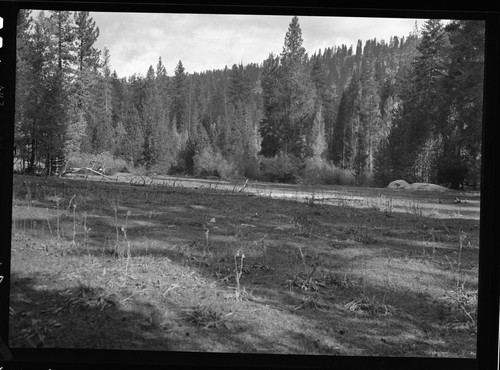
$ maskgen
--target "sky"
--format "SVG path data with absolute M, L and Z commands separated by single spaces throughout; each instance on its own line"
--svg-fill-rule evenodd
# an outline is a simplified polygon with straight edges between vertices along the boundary
M 155 67 L 160 56 L 169 76 L 173 76 L 175 68 L 180 60 L 188 73 L 200 72 L 216 69 L 231 68 L 233 64 L 262 63 L 270 54 L 279 55 L 282 50 L 286 33 L 293 16 L 259 15 L 201 14 L 121 13 L 89 12 L 101 32 L 95 46 L 102 51 L 105 45 L 110 51 L 111 70 L 117 71 L 118 77 L 126 77 L 136 74 L 145 76 L 150 65 Z M 406 37 L 417 27 L 421 27 L 426 19 L 396 18 L 387 18 L 323 17 L 299 15 L 299 23 L 302 31 L 303 45 L 309 55 L 329 47 L 345 45 L 355 47 L 359 39 L 363 42 L 373 39 L 389 41 L 391 36 Z M 36 16 L 37 10 L 31 14 Z
M 106 45 L 110 52 L 111 69 L 116 71 L 119 77 L 126 77 L 135 73 L 145 75 L 150 65 L 155 67 L 160 56 L 169 76 L 173 76 L 176 65 L 181 61 L 187 73 L 192 73 L 215 69 L 231 68 L 233 64 L 262 63 L 272 52 L 276 55 L 281 53 L 286 35 L 292 16 L 244 15 L 214 14 L 175 14 L 103 13 L 90 12 L 90 16 L 95 20 L 101 34 L 95 46 L 102 50 Z M 374 38 L 388 42 L 391 36 L 405 37 L 414 30 L 415 22 L 419 28 L 426 20 L 386 18 L 350 18 L 299 16 L 299 23 L 302 31 L 303 45 L 309 55 L 328 47 L 346 45 L 355 47 L 358 40 L 366 41 Z

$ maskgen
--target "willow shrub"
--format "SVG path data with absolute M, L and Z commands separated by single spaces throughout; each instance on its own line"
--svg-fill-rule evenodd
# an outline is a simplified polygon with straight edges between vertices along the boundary
M 212 176 L 219 177 L 222 179 L 232 179 L 238 177 L 238 170 L 235 164 L 227 160 L 219 153 L 213 151 L 210 147 L 206 147 L 198 153 L 194 155 L 193 159 L 194 161 L 194 176 Z
M 264 157 L 261 159 L 260 174 L 262 180 L 270 182 L 295 183 L 299 180 L 300 167 L 300 161 L 295 156 L 281 152 L 274 157 L 268 158 Z
M 124 159 L 112 156 L 109 152 L 104 152 L 96 155 L 88 153 L 77 152 L 69 154 L 67 161 L 68 161 L 67 166 L 70 168 L 84 168 L 82 167 L 91 168 L 100 171 L 107 175 L 112 175 L 118 172 L 130 172 L 131 165 L 126 161 Z
M 316 185 L 354 185 L 356 181 L 355 175 L 352 171 L 339 168 L 328 162 L 320 158 L 315 157 L 305 159 L 305 164 L 303 172 L 303 181 L 306 183 Z

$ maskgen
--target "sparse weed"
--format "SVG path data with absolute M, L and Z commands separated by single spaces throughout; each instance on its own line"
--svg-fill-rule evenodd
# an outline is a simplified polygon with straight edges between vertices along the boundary
M 451 305 L 459 309 L 466 321 L 469 327 L 475 330 L 477 329 L 477 306 L 478 294 L 477 290 L 475 291 L 468 291 L 464 289 L 459 289 L 459 290 L 450 292 L 446 297 L 451 300 Z
M 322 287 L 326 287 L 326 284 L 319 279 L 312 277 L 317 268 L 315 265 L 308 274 L 304 272 L 301 272 L 295 275 L 293 279 L 289 279 L 284 283 L 289 286 L 289 290 L 291 291 L 292 286 L 298 287 L 299 289 L 307 291 L 317 291 Z
M 323 312 L 328 312 L 330 308 L 329 305 L 325 304 L 314 298 L 308 297 L 306 300 L 302 301 L 302 303 L 298 305 L 294 306 L 294 310 L 307 309 L 312 309 L 317 310 Z
M 422 206 L 419 205 L 418 202 L 414 201 L 410 201 L 407 205 L 406 208 L 407 212 L 416 216 L 419 218 L 422 218 L 423 216 L 423 210 Z
M 29 186 L 29 182 L 27 181 L 24 182 L 24 183 L 26 186 L 27 190 L 26 199 L 28 207 L 30 207 L 32 204 L 32 194 L 31 190 Z
M 348 289 L 353 287 L 358 284 L 346 273 L 342 274 L 335 273 L 328 271 L 327 273 L 323 273 L 321 280 L 325 286 L 334 286 L 343 289 Z
M 308 198 L 308 203 L 306 204 L 311 207 L 315 205 L 315 202 L 316 198 L 314 190 L 313 190 L 310 198 Z
M 73 204 L 73 238 L 72 242 L 75 247 L 76 244 L 76 210 L 77 206 L 76 202 L 74 203 Z
M 90 251 L 88 245 L 89 234 L 91 230 L 91 228 L 87 228 L 87 214 L 85 211 L 83 214 L 83 222 L 84 240 L 84 248 L 86 248 L 89 255 L 90 255 Z
M 204 228 L 205 232 L 206 246 L 205 244 L 206 252 L 210 251 L 209 250 L 209 235 L 210 229 L 208 228 Z
M 200 304 L 192 308 L 184 309 L 184 319 L 188 322 L 200 328 L 208 329 L 211 328 L 217 328 L 223 323 L 224 323 L 229 316 L 232 315 L 232 312 L 225 314 L 212 306 L 213 305 L 204 305 Z
M 115 255 L 119 255 L 119 250 L 118 252 L 119 244 L 119 232 L 118 217 L 117 213 L 118 211 L 117 207 L 118 207 L 117 201 L 115 201 L 117 202 L 112 204 L 114 212 L 115 220 L 116 241 L 115 245 L 114 252 Z
M 466 285 L 467 281 L 466 271 L 462 267 L 462 253 L 464 246 L 464 242 L 467 237 L 466 233 L 461 233 L 459 239 L 459 247 L 458 256 L 456 260 L 450 259 L 447 254 L 445 257 L 450 267 L 450 269 L 454 277 L 455 287 L 456 290 L 464 290 Z
M 391 306 L 384 304 L 386 303 L 381 303 L 377 302 L 375 296 L 370 299 L 364 295 L 359 299 L 354 299 L 350 300 L 344 304 L 344 308 L 350 311 L 363 313 L 367 313 L 373 315 L 387 315 L 391 313 Z
M 60 200 L 57 196 L 56 201 L 56 211 L 57 229 L 57 239 L 59 243 L 61 235 L 60 232 L 60 221 L 59 206 L 59 202 Z
M 237 285 L 235 294 L 236 300 L 240 300 L 242 294 L 242 290 L 240 284 L 240 279 L 242 275 L 243 271 L 243 261 L 245 257 L 245 256 L 242 252 L 240 256 L 240 252 L 239 249 L 237 253 L 234 257 L 235 265 L 235 275 L 236 283 Z M 238 262 L 238 258 L 240 259 L 239 264 Z
M 48 209 L 46 209 L 46 219 L 45 217 L 49 230 L 49 231 L 52 237 L 53 234 L 52 229 L 52 228 L 50 224 L 50 222 L 48 216 Z
M 267 251 L 267 247 L 265 243 L 265 239 L 269 236 L 266 233 L 263 237 L 250 243 L 248 246 L 249 249 L 253 247 L 257 247 L 263 255 L 265 255 Z
M 73 202 L 73 206 L 76 202 L 74 204 L 73 201 L 74 201 L 76 197 L 75 193 L 70 200 L 68 204 L 67 211 L 66 209 L 66 214 L 70 214 L 69 213 Z
M 21 186 L 17 225 L 14 221 L 13 238 L 19 238 L 24 223 L 26 231 L 32 233 L 37 226 L 51 241 L 43 241 L 42 247 L 53 246 L 56 253 L 48 254 L 49 258 L 57 257 L 57 253 L 74 253 L 75 245 L 89 254 L 80 259 L 82 280 L 95 275 L 113 289 L 124 289 L 126 285 L 140 287 L 123 294 L 123 302 L 140 293 L 152 298 L 151 302 L 156 306 L 155 293 L 172 302 L 168 314 L 198 328 L 211 329 L 231 328 L 232 324 L 227 322 L 231 314 L 226 308 L 229 303 L 243 312 L 247 309 L 268 310 L 255 306 L 256 302 L 277 302 L 270 307 L 279 310 L 293 302 L 284 310 L 301 319 L 303 310 L 323 312 L 321 316 L 352 320 L 352 316 L 363 315 L 362 320 L 379 320 L 390 314 L 399 322 L 414 314 L 409 310 L 416 306 L 415 316 L 424 303 L 410 297 L 410 293 L 427 290 L 429 296 L 424 300 L 442 299 L 443 319 L 457 328 L 476 328 L 477 291 L 473 291 L 474 281 L 467 241 L 475 235 L 472 228 L 469 236 L 457 233 L 458 226 L 440 227 L 439 222 L 426 217 L 419 220 L 409 214 L 392 219 L 397 229 L 383 238 L 385 227 L 376 222 L 370 227 L 363 226 L 363 219 L 373 220 L 374 212 L 370 210 L 361 215 L 354 209 L 336 207 L 324 212 L 320 201 L 325 195 L 318 191 L 305 203 L 298 204 L 291 202 L 277 212 L 263 205 L 262 215 L 250 217 L 244 202 L 237 202 L 226 210 L 226 204 L 212 213 L 228 216 L 214 228 L 208 220 L 200 227 L 200 213 L 186 224 L 187 201 L 183 198 L 179 208 L 175 196 L 172 202 L 160 202 L 161 193 L 151 193 L 150 200 L 156 202 L 154 212 L 143 208 L 144 195 L 135 192 L 115 194 L 111 207 L 102 200 L 110 199 L 110 190 L 99 184 L 84 197 L 85 188 L 75 196 L 70 189 L 53 197 L 53 208 L 37 208 L 36 222 L 23 214 L 27 207 L 39 207 L 42 192 L 32 184 Z M 192 286 L 177 278 L 181 274 L 192 274 L 196 270 L 205 276 L 214 275 L 213 284 L 228 290 L 221 293 L 225 302 L 215 297 L 215 292 L 198 285 L 196 289 L 186 290 Z M 92 308 L 105 309 L 113 302 L 101 294 L 83 287 L 78 293 L 76 302 Z M 159 269 L 157 249 L 159 236 L 172 239 L 163 246 L 173 262 L 170 269 Z M 98 245 L 114 251 L 119 259 L 102 258 L 103 264 L 93 265 L 90 248 Z M 157 225 L 161 225 L 167 207 L 180 216 L 173 231 L 164 229 L 157 233 Z M 383 221 L 387 221 L 383 213 L 394 213 L 392 198 L 381 197 L 370 204 L 377 207 Z M 131 247 L 135 235 L 141 235 L 136 244 L 146 246 L 146 256 L 131 258 Z M 13 239 L 21 252 L 25 244 L 33 255 L 40 245 L 39 240 L 26 241 Z M 407 211 L 417 216 L 422 216 L 422 207 L 414 202 L 408 204 Z M 399 237 L 408 241 L 408 249 L 393 248 Z M 432 316 L 424 314 L 422 319 L 411 321 L 418 327 Z M 456 244 L 454 254 L 444 255 L 452 242 Z M 333 308 L 345 311 L 341 318 Z M 394 293 L 397 287 L 408 296 Z M 158 285 L 151 276 L 158 272 Z M 145 289 L 135 279 L 144 279 Z M 341 204 L 347 207 L 353 196 Z M 54 191 L 49 188 L 46 193 L 54 196 Z M 404 253 L 407 264 L 400 263 Z M 285 289 L 280 283 L 288 278 Z M 144 231 L 142 225 L 154 225 Z M 441 339 L 440 332 L 430 333 Z M 206 203 L 216 208 L 214 200 Z M 313 263 L 319 255 L 321 264 Z M 314 238 L 304 239 L 313 232 Z M 258 319 L 267 320 L 267 314 Z M 182 189 L 169 189 L 174 193 Z M 187 237 L 180 235 L 187 230 Z M 381 330 L 381 337 L 388 333 Z
M 298 229 L 300 234 L 308 237 L 311 235 L 313 226 L 306 213 L 301 213 L 297 212 L 295 216 L 293 218 L 291 222 L 293 223 L 295 228 Z
M 302 264 L 304 268 L 304 272 L 307 269 L 305 261 L 305 259 L 304 255 L 300 246 L 297 246 L 298 249 L 301 257 Z
M 381 197 L 381 204 L 382 202 L 381 210 L 387 215 L 391 215 L 393 212 L 393 198 L 391 197 L 387 198 L 385 197 Z
M 126 268 L 125 270 L 127 274 L 128 272 L 128 270 L 131 256 L 131 252 L 130 241 L 128 240 L 127 233 L 128 222 L 128 218 L 131 214 L 131 211 L 127 209 L 126 220 L 124 225 L 122 225 L 121 230 L 122 231 L 124 236 L 124 240 L 127 244 L 127 254 Z
M 460 232 L 459 241 L 459 247 L 457 259 L 451 259 L 447 254 L 445 257 L 453 276 L 454 288 L 445 292 L 445 296 L 449 303 L 451 308 L 460 311 L 467 322 L 469 327 L 475 330 L 477 327 L 477 322 L 475 318 L 477 307 L 477 290 L 471 290 L 467 288 L 467 273 L 462 264 L 462 254 L 467 236 L 464 232 Z

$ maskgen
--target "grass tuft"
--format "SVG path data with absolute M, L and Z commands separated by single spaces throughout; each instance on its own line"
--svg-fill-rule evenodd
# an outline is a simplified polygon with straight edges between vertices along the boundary
M 184 320 L 193 325 L 199 328 L 209 329 L 210 328 L 217 328 L 226 321 L 228 317 L 233 313 L 226 314 L 215 308 L 211 305 L 198 304 L 194 307 L 182 310 L 184 311 Z

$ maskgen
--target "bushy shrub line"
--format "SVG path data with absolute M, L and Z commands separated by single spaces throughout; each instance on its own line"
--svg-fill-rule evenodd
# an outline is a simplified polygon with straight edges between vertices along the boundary
M 115 157 L 108 152 L 104 152 L 99 154 L 93 154 L 78 152 L 69 154 L 67 161 L 67 167 L 72 168 L 92 168 L 95 170 L 102 172 L 107 175 L 112 175 L 118 172 L 130 172 L 133 166 L 122 158 Z
M 193 158 L 194 162 L 194 176 L 212 176 L 219 177 L 226 180 L 238 177 L 238 170 L 235 163 L 227 161 L 220 153 L 213 151 L 210 147 L 206 147 L 199 153 L 195 154 Z
M 308 158 L 303 161 L 290 154 L 280 153 L 273 157 L 254 156 L 226 158 L 220 153 L 208 147 L 200 151 L 193 153 L 189 169 L 180 162 L 177 166 L 165 165 L 162 171 L 161 163 L 154 167 L 148 168 L 128 162 L 121 158 L 115 157 L 108 152 L 104 152 L 96 155 L 87 153 L 71 153 L 68 158 L 68 167 L 73 168 L 89 167 L 102 172 L 107 175 L 112 175 L 118 172 L 128 172 L 141 175 L 162 174 L 191 174 L 197 177 L 215 177 L 226 180 L 246 178 L 258 181 L 286 183 L 304 183 L 314 185 L 358 185 L 367 179 L 358 179 L 352 171 L 339 168 L 320 158 Z
M 353 185 L 357 184 L 357 179 L 352 171 L 339 168 L 319 158 L 308 158 L 304 161 L 297 158 L 292 155 L 281 153 L 271 158 L 260 156 L 225 159 L 220 153 L 215 153 L 209 149 L 205 149 L 194 156 L 194 169 L 193 174 L 196 176 L 213 176 L 224 179 L 248 178 L 253 180 L 269 182 L 290 183 L 305 183 L 318 185 L 322 184 L 327 185 Z
M 309 184 L 320 185 L 320 184 L 327 185 L 356 185 L 356 177 L 352 171 L 336 167 L 332 164 L 327 162 L 320 158 L 309 158 L 305 160 L 305 166 L 303 176 L 304 181 Z

